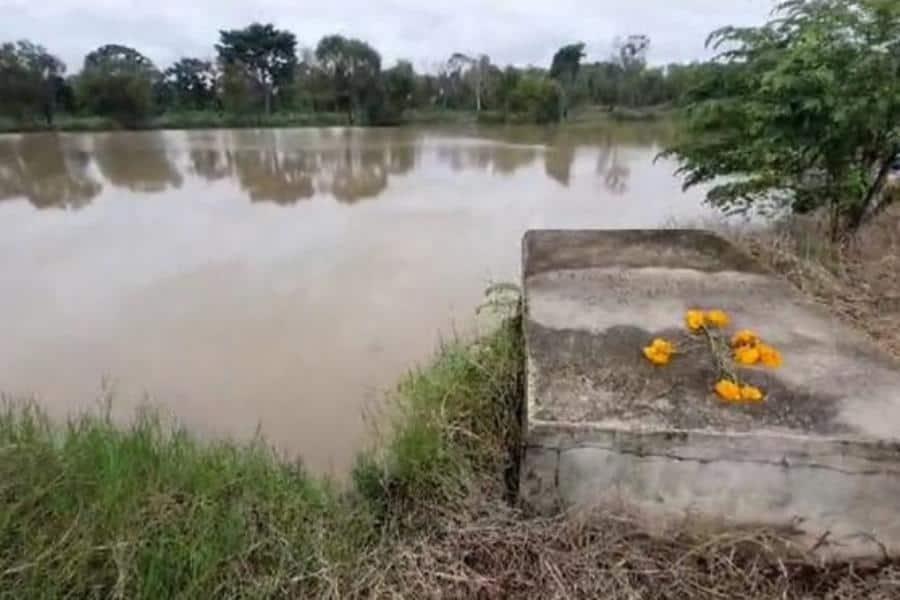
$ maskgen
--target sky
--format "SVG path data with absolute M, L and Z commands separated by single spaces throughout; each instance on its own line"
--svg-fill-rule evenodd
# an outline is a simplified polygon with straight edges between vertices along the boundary
M 239 28 L 254 21 L 269 22 L 296 33 L 300 47 L 313 47 L 323 35 L 338 33 L 364 39 L 381 52 L 385 66 L 400 58 L 410 59 L 418 70 L 432 70 L 454 52 L 487 53 L 495 64 L 548 65 L 557 47 L 579 40 L 587 44 L 588 60 L 608 59 L 615 39 L 634 33 L 648 34 L 652 40 L 649 62 L 659 64 L 707 58 L 704 43 L 707 33 L 723 25 L 754 25 L 764 22 L 775 2 L 769 0 L 453 0 L 255 0 L 0 0 L 0 42 L 26 38 L 41 44 L 66 62 L 70 72 L 79 70 L 85 54 L 106 42 L 133 46 L 163 68 L 184 55 L 211 59 L 220 28 Z

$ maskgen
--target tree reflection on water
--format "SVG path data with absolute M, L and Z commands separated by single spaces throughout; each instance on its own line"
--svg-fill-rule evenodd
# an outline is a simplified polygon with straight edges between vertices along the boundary
M 90 154 L 78 144 L 76 138 L 65 138 L 58 134 L 50 133 L 19 136 L 0 137 L 0 200 L 24 197 L 37 209 L 57 208 L 64 209 L 77 209 L 86 205 L 102 191 L 102 185 L 89 175 Z
M 627 194 L 632 170 L 629 162 L 664 144 L 667 128 L 606 125 L 602 127 L 502 127 L 440 133 L 414 128 L 378 129 L 314 129 L 220 130 L 181 132 L 123 132 L 78 136 L 42 134 L 0 137 L 0 199 L 25 198 L 37 208 L 77 208 L 85 205 L 101 193 L 103 184 L 137 193 L 159 193 L 182 188 L 186 177 L 211 182 L 233 180 L 250 201 L 290 205 L 319 196 L 329 196 L 346 205 L 378 197 L 388 189 L 392 178 L 405 176 L 420 167 L 423 160 L 458 173 L 477 171 L 506 178 L 543 163 L 543 175 L 564 187 L 571 187 L 573 179 L 594 173 L 611 195 Z

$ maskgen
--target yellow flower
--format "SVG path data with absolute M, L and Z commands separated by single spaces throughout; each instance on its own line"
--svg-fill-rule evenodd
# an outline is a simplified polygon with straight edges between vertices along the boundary
M 664 339 L 659 338 L 652 341 L 650 346 L 644 348 L 643 353 L 646 358 L 655 365 L 663 366 L 669 363 L 675 351 L 674 345 L 670 342 Z
M 667 340 L 660 338 L 658 338 L 653 340 L 651 347 L 663 353 L 671 354 L 675 354 L 675 348 L 673 343 Z
M 764 344 L 760 344 L 758 348 L 760 360 L 764 366 L 771 368 L 778 368 L 782 366 L 783 360 L 781 353 L 771 346 Z
M 751 330 L 741 330 L 732 338 L 732 346 L 736 348 L 745 347 L 754 347 L 760 343 L 760 336 Z
M 689 310 L 686 314 L 685 319 L 688 329 L 693 332 L 699 332 L 706 324 L 706 318 L 704 312 L 699 310 Z
M 665 366 L 670 362 L 671 356 L 667 354 L 659 352 L 650 347 L 643 348 L 643 353 L 646 358 L 655 365 L 660 366 Z
M 735 349 L 734 357 L 736 362 L 745 366 L 752 366 L 758 364 L 761 357 L 759 349 L 753 346 L 740 346 Z
M 750 385 L 746 385 L 740 388 L 740 394 L 741 400 L 747 403 L 761 403 L 764 399 L 764 394 L 760 389 Z
M 733 381 L 727 379 L 723 379 L 718 382 L 715 387 L 715 391 L 721 399 L 727 402 L 740 402 L 742 397 L 741 387 Z
M 713 327 L 720 328 L 726 328 L 730 323 L 730 319 L 727 313 L 721 310 L 713 310 L 706 313 L 705 318 L 706 323 Z

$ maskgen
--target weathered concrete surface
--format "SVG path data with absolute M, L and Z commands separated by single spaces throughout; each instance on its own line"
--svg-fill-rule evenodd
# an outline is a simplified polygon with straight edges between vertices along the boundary
M 524 239 L 525 326 L 528 382 L 525 450 L 520 489 L 525 501 L 545 511 L 561 506 L 585 509 L 611 504 L 638 512 L 651 522 L 663 524 L 688 517 L 740 525 L 766 525 L 789 528 L 800 541 L 833 556 L 900 554 L 900 367 L 861 335 L 795 294 L 792 289 L 718 237 L 700 231 L 532 231 Z M 733 328 L 752 328 L 783 352 L 786 364 L 778 371 L 745 369 L 740 375 L 768 392 L 767 403 L 758 407 L 723 406 L 711 391 L 718 374 L 700 343 L 685 332 L 683 318 L 689 308 L 722 308 L 732 316 Z M 668 367 L 655 368 L 642 358 L 641 348 L 660 335 L 675 340 L 682 353 Z

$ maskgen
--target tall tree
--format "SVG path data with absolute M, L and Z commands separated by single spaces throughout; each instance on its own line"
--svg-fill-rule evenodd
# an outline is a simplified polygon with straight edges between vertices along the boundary
M 564 119 L 567 115 L 574 85 L 580 67 L 581 59 L 585 57 L 584 49 L 586 44 L 580 42 L 561 47 L 554 55 L 551 65 L 550 77 L 559 82 L 563 93 L 562 101 L 560 105 L 560 116 Z
M 505 117 L 508 117 L 511 109 L 511 104 L 516 88 L 521 77 L 519 70 L 509 65 L 501 74 L 498 81 L 497 90 L 497 100 L 503 111 Z
M 448 66 L 451 71 L 461 72 L 463 76 L 469 79 L 474 95 L 476 112 L 481 112 L 483 105 L 483 101 L 486 79 L 491 67 L 490 59 L 486 54 L 482 54 L 475 56 L 470 56 L 463 53 L 454 53 L 448 62 Z
M 84 106 L 96 114 L 111 117 L 127 125 L 135 125 L 151 113 L 153 106 L 152 92 L 154 84 L 161 78 L 160 74 L 150 59 L 130 47 L 113 44 L 103 46 L 93 51 L 86 56 L 83 69 L 78 81 L 78 93 Z
M 373 91 L 377 91 L 378 82 L 381 72 L 381 57 L 375 49 L 363 41 L 338 35 L 330 35 L 321 39 L 315 51 L 315 55 L 320 66 L 331 79 L 336 100 L 345 106 L 351 123 L 355 121 L 354 115 L 361 109 L 371 104 Z
M 181 58 L 164 72 L 165 82 L 172 90 L 175 102 L 178 106 L 196 109 L 201 109 L 209 107 L 214 99 L 215 75 L 211 62 L 193 58 Z
M 407 61 L 398 61 L 396 65 L 390 69 L 384 71 L 383 76 L 388 105 L 392 112 L 396 112 L 398 116 L 409 107 L 413 100 L 413 95 L 415 91 L 415 83 L 416 75 L 413 67 L 411 63 Z
M 652 42 L 648 36 L 641 34 L 635 35 L 630 35 L 623 39 L 616 42 L 615 46 L 617 63 L 627 72 L 636 72 L 641 70 L 646 66 L 648 53 Z
M 624 89 L 619 92 L 620 99 L 624 99 L 629 106 L 636 106 L 639 102 L 639 95 L 638 91 L 641 75 L 646 67 L 647 59 L 651 44 L 650 37 L 641 34 L 627 36 L 624 40 L 617 40 L 615 44 L 615 59 L 622 72 L 621 84 Z
M 48 124 L 52 124 L 58 98 L 64 86 L 65 64 L 41 46 L 23 39 L 15 44 L 7 43 L 0 46 L 0 112 L 19 118 L 36 113 L 43 115 Z
M 272 109 L 272 99 L 281 89 L 290 85 L 293 79 L 297 63 L 296 50 L 297 43 L 294 34 L 287 31 L 277 29 L 271 24 L 254 23 L 243 29 L 227 30 L 220 31 L 220 43 L 216 45 L 220 61 L 225 68 L 237 68 L 244 70 L 260 91 L 264 99 L 265 114 L 270 114 Z
M 802 213 L 826 207 L 831 215 L 833 236 L 855 228 L 887 205 L 888 196 L 883 193 L 891 164 L 900 149 L 900 5 L 895 0 L 793 0 L 780 4 L 773 20 L 761 27 L 719 29 L 710 38 L 712 45 L 725 50 L 719 55 L 720 68 L 709 71 L 690 97 L 684 140 L 668 152 L 678 157 L 687 186 L 716 181 L 706 196 L 711 203 L 729 211 L 744 211 L 762 201 L 773 202 Z

